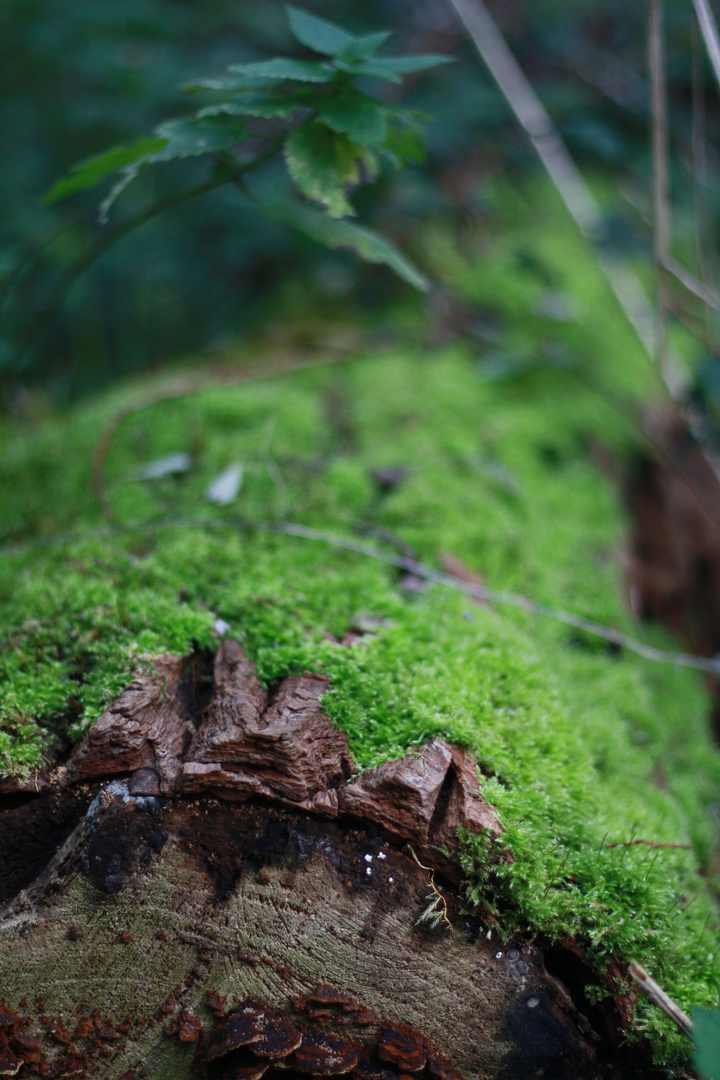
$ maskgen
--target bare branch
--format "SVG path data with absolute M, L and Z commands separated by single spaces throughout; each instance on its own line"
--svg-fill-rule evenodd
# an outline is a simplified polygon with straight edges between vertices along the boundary
M 658 842 L 641 839 L 634 839 L 629 841 L 611 842 L 605 844 L 605 848 L 628 847 L 643 845 L 656 849 L 665 848 L 687 850 L 693 850 L 693 845 L 687 844 L 664 842 Z
M 638 985 L 655 1005 L 660 1008 L 663 1013 L 670 1018 L 685 1035 L 691 1036 L 694 1030 L 693 1022 L 638 963 L 632 961 L 629 966 L 629 973 Z
M 714 16 L 708 0 L 693 0 L 695 10 L 708 54 L 719 88 L 720 86 L 720 37 Z
M 662 263 L 664 270 L 670 274 L 681 284 L 705 304 L 720 313 L 720 294 L 706 285 L 671 256 L 666 254 Z
M 665 279 L 663 273 L 669 252 L 670 232 L 670 207 L 668 173 L 668 136 L 666 83 L 664 49 L 664 17 L 662 0 L 648 0 L 648 58 L 651 86 L 651 130 L 653 173 L 653 230 L 656 288 L 655 360 L 662 369 L 665 365 L 667 346 L 667 320 L 668 310 Z
M 574 162 L 548 114 L 517 62 L 482 0 L 449 0 L 516 117 L 530 138 L 541 161 L 572 217 L 585 236 L 595 242 L 600 237 L 602 226 L 601 212 L 589 188 Z M 598 251 L 598 258 L 600 266 L 625 315 L 636 333 L 645 352 L 651 358 L 654 353 L 655 317 L 638 277 L 628 268 L 604 252 Z M 660 374 L 672 398 L 677 401 L 683 397 L 687 383 L 687 377 L 675 356 L 669 354 Z

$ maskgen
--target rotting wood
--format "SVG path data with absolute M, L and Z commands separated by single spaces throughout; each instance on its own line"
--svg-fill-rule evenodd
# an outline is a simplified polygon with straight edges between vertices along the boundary
M 603 1047 L 594 1033 L 592 1011 L 576 1003 L 545 967 L 540 947 L 528 939 L 500 944 L 491 928 L 462 913 L 457 866 L 437 848 L 453 849 L 458 826 L 501 836 L 496 814 L 483 799 L 476 765 L 465 751 L 436 738 L 401 759 L 356 775 L 345 737 L 324 715 L 320 701 L 328 682 L 313 672 L 285 680 L 269 699 L 238 643 L 224 641 L 214 661 L 214 688 L 205 713 L 189 710 L 182 691 L 183 662 L 168 656 L 135 681 L 108 710 L 62 770 L 34 778 L 40 794 L 9 795 L 20 802 L 0 812 L 0 832 L 9 815 L 33 815 L 47 798 L 76 800 L 56 855 L 35 881 L 16 892 L 0 913 L 0 981 L 12 1019 L 0 1033 L 0 1043 L 18 1076 L 177 1080 L 192 1076 L 273 1080 L 278 1064 L 247 1047 L 210 1059 L 205 1052 L 224 1017 L 252 1001 L 291 1045 L 293 1029 L 303 1038 L 283 1063 L 305 1075 L 351 1075 L 353 1080 L 395 1080 L 410 1072 L 420 1080 L 518 1079 L 543 1074 L 575 1080 L 641 1076 L 636 1062 L 608 1064 L 622 1036 L 624 1014 L 612 1002 L 603 1009 L 603 1031 L 614 1035 Z M 415 925 L 427 902 L 428 876 L 411 845 L 445 878 L 438 882 L 452 935 Z
M 74 752 L 68 764 L 67 781 L 72 782 L 144 768 L 152 768 L 158 773 L 161 793 L 170 794 L 175 790 L 182 765 L 182 754 L 193 727 L 183 707 L 179 692 L 183 668 L 182 659 L 165 657 L 155 661 L 149 670 L 138 675 L 129 686 L 93 726 Z
M 324 677 L 310 673 L 284 680 L 273 700 L 269 702 L 252 666 L 236 642 L 226 639 L 219 649 L 215 664 L 215 693 L 203 724 L 195 736 L 182 771 L 182 790 L 190 794 L 214 789 L 236 797 L 259 795 L 300 804 L 335 786 L 354 770 L 345 735 L 333 726 L 320 707 L 320 699 L 328 684 Z

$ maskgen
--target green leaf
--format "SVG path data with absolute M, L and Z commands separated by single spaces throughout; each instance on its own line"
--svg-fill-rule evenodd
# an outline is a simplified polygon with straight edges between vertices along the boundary
M 248 138 L 250 133 L 245 123 L 235 115 L 225 110 L 214 111 L 212 106 L 196 114 L 166 122 L 156 129 L 157 134 L 163 137 L 165 144 L 162 148 L 146 157 L 146 162 L 158 162 L 213 153 L 229 149 Z
M 265 118 L 288 118 L 302 109 L 312 108 L 316 103 L 316 99 L 313 95 L 291 94 L 274 95 L 270 94 L 258 94 L 234 103 L 224 103 L 214 106 L 210 106 L 200 111 L 197 116 L 203 117 L 215 113 L 225 112 L 230 115 L 242 115 Z
M 384 141 L 388 134 L 387 121 L 388 107 L 349 86 L 344 86 L 329 95 L 321 95 L 310 89 L 288 94 L 257 93 L 234 103 L 224 103 L 201 110 L 197 115 L 201 117 L 222 112 L 230 114 L 285 119 L 304 109 L 312 109 L 317 113 L 326 126 L 339 133 L 347 135 L 352 141 L 361 145 L 375 145 Z
M 356 75 L 362 75 L 384 79 L 391 82 L 400 83 L 403 75 L 425 70 L 446 63 L 455 61 L 453 57 L 428 54 L 402 57 L 375 58 L 356 64 L 346 64 L 338 59 L 334 62 L 336 67 Z
M 70 175 L 56 183 L 43 200 L 48 203 L 78 191 L 90 188 L 114 173 L 120 172 L 121 176 L 101 205 L 101 220 L 105 219 L 110 208 L 119 195 L 138 173 L 140 167 L 147 164 L 215 153 L 232 147 L 251 135 L 244 121 L 225 107 L 210 107 L 199 113 L 163 123 L 157 128 L 153 137 L 145 138 L 130 146 L 118 147 L 80 164 L 71 170 Z
M 400 168 L 407 162 L 420 163 L 425 157 L 426 149 L 422 134 L 416 122 L 409 122 L 405 121 L 402 127 L 394 126 L 390 128 L 387 137 L 384 141 L 382 149 L 394 159 L 395 167 Z
M 346 45 L 339 55 L 344 61 L 353 62 L 365 60 L 373 56 L 377 50 L 391 35 L 391 31 L 383 31 L 355 37 Z
M 296 203 L 262 204 L 264 210 L 271 219 L 295 229 L 331 249 L 349 249 L 368 262 L 387 265 L 404 280 L 421 291 L 427 291 L 429 282 L 421 273 L 390 241 L 368 228 L 359 226 L 351 222 L 334 220 L 322 212 Z
M 79 163 L 72 167 L 69 174 L 54 185 L 44 197 L 43 202 L 48 204 L 74 193 L 91 188 L 120 169 L 131 166 L 147 158 L 149 154 L 160 150 L 165 144 L 166 140 L 162 137 L 146 137 L 133 144 L 116 147 L 108 151 Z
M 720 1008 L 706 1009 L 695 1008 L 692 1013 L 694 1028 L 695 1051 L 693 1057 L 694 1065 L 704 1080 L 720 1080 Z
M 325 124 L 333 130 L 347 135 L 353 142 L 363 145 L 374 145 L 383 142 L 387 136 L 387 107 L 347 85 L 335 93 L 318 101 L 315 105 Z
M 333 56 L 340 55 L 346 47 L 352 44 L 356 40 L 355 36 L 331 22 L 291 5 L 286 5 L 286 11 L 291 31 L 296 39 L 301 43 L 314 51 Z
M 251 80 L 259 78 L 264 79 L 323 83 L 332 81 L 338 74 L 323 62 L 317 61 L 277 57 L 269 60 L 242 64 L 230 65 L 227 70 L 234 75 L 242 76 Z
M 298 127 L 286 141 L 284 149 L 285 158 L 289 173 L 299 188 L 307 197 L 324 205 L 332 217 L 338 218 L 354 213 L 344 194 L 345 186 L 359 179 L 358 150 L 346 138 L 331 131 L 323 124 L 314 122 Z

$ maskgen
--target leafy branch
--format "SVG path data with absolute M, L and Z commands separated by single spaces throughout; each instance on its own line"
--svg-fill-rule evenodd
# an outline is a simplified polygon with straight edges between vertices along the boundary
M 404 75 L 425 70 L 447 61 L 449 57 L 424 55 L 398 57 L 377 55 L 390 32 L 357 35 L 293 6 L 285 8 L 295 40 L 321 57 L 314 59 L 276 57 L 262 61 L 231 65 L 224 74 L 185 88 L 190 93 L 212 93 L 212 103 L 187 116 L 162 123 L 151 134 L 130 145 L 119 146 L 78 164 L 45 195 L 48 203 L 84 191 L 114 176 L 114 183 L 100 206 L 100 222 L 106 223 L 113 204 L 142 170 L 155 165 L 193 157 L 209 157 L 215 169 L 209 181 L 151 206 L 147 211 L 121 224 L 81 256 L 58 290 L 62 299 L 82 271 L 110 245 L 157 214 L 226 183 L 233 182 L 277 153 L 282 153 L 288 173 L 300 195 L 321 207 L 320 211 L 299 200 L 268 203 L 255 199 L 265 215 L 331 248 L 349 248 L 368 261 L 384 264 L 417 289 L 427 289 L 426 278 L 391 242 L 374 231 L 343 219 L 355 215 L 349 196 L 358 185 L 376 180 L 383 163 L 397 168 L 422 158 L 421 117 L 415 112 L 383 102 L 359 89 L 355 81 L 361 77 L 400 83 Z

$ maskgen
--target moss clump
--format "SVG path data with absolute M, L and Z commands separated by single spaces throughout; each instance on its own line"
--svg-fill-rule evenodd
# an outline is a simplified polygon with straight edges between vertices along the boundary
M 588 450 L 595 438 L 625 454 L 635 445 L 632 427 L 616 405 L 616 395 L 647 394 L 654 384 L 623 328 L 601 341 L 599 306 L 609 327 L 617 318 L 587 253 L 570 243 L 565 266 L 548 239 L 559 226 L 533 222 L 497 238 L 498 262 L 463 263 L 440 233 L 434 255 L 458 290 L 499 305 L 503 265 L 511 281 L 512 327 L 497 331 L 511 355 L 539 336 L 533 270 L 514 275 L 519 252 L 528 253 L 576 297 L 580 321 L 560 333 L 572 367 L 529 363 L 491 380 L 487 358 L 457 347 L 431 354 L 399 350 L 269 381 L 205 392 L 138 411 L 119 428 L 105 470 L 115 523 L 105 524 L 89 485 L 91 451 L 107 417 L 125 401 L 123 393 L 24 431 L 7 426 L 0 439 L 4 556 L 0 570 L 0 769 L 19 771 L 50 756 L 57 741 L 80 736 L 148 656 L 213 646 L 217 616 L 244 642 L 266 682 L 309 667 L 331 676 L 325 707 L 346 733 L 361 765 L 377 764 L 436 733 L 469 746 L 487 775 L 484 791 L 500 812 L 514 863 L 487 874 L 489 853 L 477 839 L 466 839 L 463 856 L 471 896 L 495 908 L 501 932 L 520 930 L 581 938 L 600 967 L 611 958 L 640 960 L 685 1008 L 719 1002 L 717 913 L 707 884 L 718 833 L 708 808 L 720 788 L 720 757 L 707 732 L 707 698 L 696 675 L 613 652 L 564 626 L 507 609 L 481 607 L 437 585 L 409 594 L 391 567 L 331 545 L 239 527 L 283 518 L 352 536 L 359 530 L 408 544 L 428 563 L 447 551 L 500 588 L 512 589 L 637 634 L 623 603 L 618 549 L 626 526 L 616 493 L 594 468 Z M 678 1060 L 688 1049 L 666 1021 L 642 1003 L 637 1013 L 662 1062 Z M 212 478 L 236 460 L 245 463 L 244 485 L 233 507 L 213 508 L 203 496 Z M 148 482 L 137 478 L 142 464 L 180 450 L 194 459 L 189 473 Z M 373 467 L 403 466 L 405 481 L 385 494 L 370 479 Z M 364 617 L 377 629 L 348 649 L 333 640 Z M 692 845 L 692 849 L 605 846 L 635 838 Z M 654 630 L 642 632 L 655 643 L 668 642 Z

